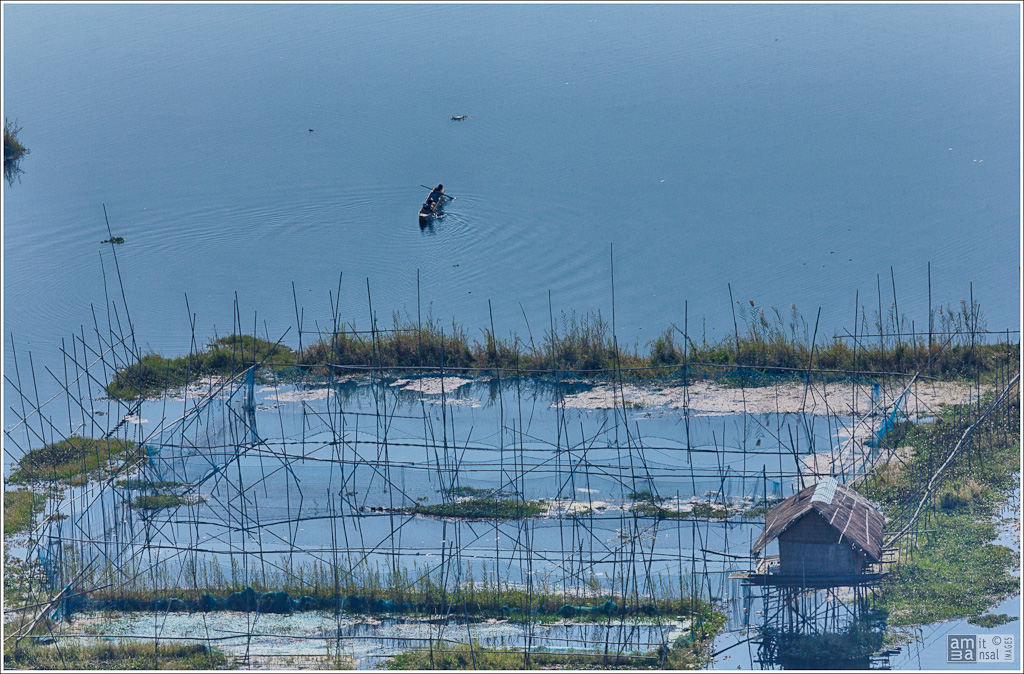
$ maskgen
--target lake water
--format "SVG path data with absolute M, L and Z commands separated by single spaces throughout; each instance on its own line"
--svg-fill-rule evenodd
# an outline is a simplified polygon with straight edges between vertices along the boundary
M 612 312 L 611 250 L 614 245 L 615 321 L 620 341 L 641 345 L 687 313 L 690 332 L 715 341 L 733 330 L 728 283 L 738 302 L 800 309 L 812 326 L 819 307 L 823 334 L 851 328 L 856 293 L 870 314 L 893 303 L 919 330 L 927 327 L 929 261 L 933 307 L 957 302 L 974 291 L 991 329 L 1016 329 L 1020 323 L 1020 8 L 1016 6 L 723 5 L 719 6 L 412 5 L 254 6 L 4 5 L 4 113 L 24 128 L 20 139 L 30 148 L 20 181 L 3 187 L 5 375 L 16 349 L 25 378 L 30 350 L 42 401 L 59 389 L 43 367 L 61 373 L 60 339 L 108 321 L 108 296 L 122 303 L 117 269 L 140 348 L 176 355 L 189 351 L 192 313 L 198 339 L 232 330 L 236 292 L 242 323 L 298 346 L 297 309 L 305 334 L 327 325 L 340 272 L 342 318 L 366 328 L 372 308 L 386 324 L 392 311 L 428 313 L 466 325 L 475 338 L 492 317 L 499 333 L 545 330 L 551 310 Z M 676 522 L 655 531 L 649 558 L 663 572 L 697 541 L 720 554 L 748 550 L 757 525 Z M 683 454 L 678 417 L 629 418 L 653 446 L 648 457 L 665 493 L 699 498 L 716 485 L 685 484 L 670 471 Z M 268 490 L 305 480 L 311 517 L 337 514 L 328 497 L 345 477 L 321 471 L 326 454 L 298 459 L 267 481 L 255 459 L 238 464 Z M 476 381 L 482 408 L 456 406 L 459 444 L 480 443 L 459 460 L 492 464 L 505 421 Z M 436 499 L 439 484 L 423 484 L 427 427 L 422 416 L 395 424 L 391 444 L 409 466 L 395 470 L 403 490 Z M 717 474 L 728 461 L 753 474 L 761 467 L 716 448 L 746 436 L 745 418 L 703 420 L 693 431 Z M 165 523 L 176 538 L 196 543 L 216 540 L 231 503 L 211 480 L 206 503 L 188 510 L 210 520 Z M 540 472 L 525 490 L 533 497 L 627 498 L 615 480 L 567 486 Z M 489 555 L 512 557 L 518 526 L 464 523 L 457 528 Z M 324 532 L 298 531 L 267 504 L 266 544 L 314 550 L 325 545 Z M 432 230 L 421 230 L 415 216 L 429 186 L 440 182 L 457 198 Z M 446 524 L 418 521 L 382 557 L 435 545 Z M 285 445 L 308 430 L 289 426 L 265 395 L 262 417 Z M 570 412 L 582 438 L 607 433 L 607 411 Z M 563 544 L 560 520 L 545 517 L 529 530 L 539 549 Z M 701 562 L 714 594 L 729 594 L 727 556 Z M 139 437 L 172 414 L 160 400 L 140 409 Z M 549 444 L 562 426 L 543 399 L 535 431 Z M 603 543 L 621 541 L 620 522 L 598 520 L 591 539 Z M 592 457 L 603 472 L 624 471 L 621 454 L 608 449 Z M 204 475 L 203 457 L 174 456 L 184 478 Z M 370 525 L 357 544 L 370 549 L 394 535 L 391 521 L 385 536 Z M 4 429 L 15 426 L 13 385 L 5 380 Z M 484 486 L 499 486 L 501 467 L 475 465 Z M 520 459 L 551 461 L 551 447 L 527 445 Z M 105 534 L 110 524 L 103 500 L 89 524 Z M 385 506 L 382 490 L 362 493 L 359 506 Z M 763 495 L 755 481 L 727 490 L 737 497 Z M 103 205 L 113 234 L 126 239 L 113 258 Z M 371 401 L 363 391 L 352 405 L 370 415 Z M 835 430 L 826 425 L 814 431 L 830 443 Z M 56 402 L 45 412 L 64 428 Z M 361 521 L 348 511 L 341 529 Z
M 36 367 L 60 367 L 59 338 L 105 318 L 101 255 L 113 296 L 119 297 L 102 205 L 109 214 L 130 313 L 141 348 L 179 355 L 190 347 L 189 305 L 199 339 L 230 330 L 236 290 L 244 320 L 276 338 L 296 322 L 292 281 L 306 332 L 324 326 L 341 271 L 343 318 L 368 326 L 367 279 L 377 315 L 416 310 L 418 269 L 423 310 L 468 325 L 472 336 L 489 322 L 489 299 L 499 333 L 541 331 L 548 322 L 548 291 L 554 310 L 611 311 L 610 247 L 614 244 L 616 327 L 621 341 L 641 344 L 672 323 L 682 326 L 688 300 L 690 331 L 716 340 L 732 331 L 728 282 L 738 301 L 801 309 L 811 325 L 820 306 L 823 333 L 851 328 L 856 291 L 870 313 L 892 302 L 892 265 L 900 313 L 927 328 L 927 263 L 931 261 L 934 306 L 968 297 L 971 282 L 992 330 L 1019 325 L 1019 6 L 431 6 L 4 6 L 4 108 L 29 148 L 20 182 L 4 187 L 4 354 L 31 349 Z M 458 198 L 432 232 L 421 232 L 415 216 L 429 186 L 440 182 Z

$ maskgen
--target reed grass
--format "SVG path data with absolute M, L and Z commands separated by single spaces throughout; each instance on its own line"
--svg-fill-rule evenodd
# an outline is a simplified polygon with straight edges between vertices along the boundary
M 697 625 L 716 625 L 723 619 L 720 610 L 698 597 L 696 588 L 674 582 L 655 583 L 654 595 L 623 595 L 615 590 L 615 579 L 601 580 L 593 576 L 585 586 L 566 593 L 560 585 L 538 580 L 530 587 L 510 582 L 496 568 L 474 574 L 470 566 L 444 571 L 433 565 L 399 568 L 314 562 L 293 563 L 288 556 L 260 561 L 246 572 L 235 556 L 226 569 L 214 559 L 188 558 L 181 566 L 161 562 L 151 567 L 142 560 L 86 565 L 71 546 L 64 547 L 62 576 L 72 578 L 80 577 L 77 586 L 97 588 L 78 601 L 75 609 L 94 608 L 131 611 L 138 610 L 188 611 L 229 609 L 274 612 L 313 609 L 372 615 L 443 615 L 453 611 L 477 617 L 507 618 L 519 621 L 551 621 L 570 617 L 583 621 L 606 620 L 611 616 L 675 616 L 689 618 Z
M 261 361 L 268 368 L 293 366 L 296 361 L 294 351 L 286 346 L 245 335 L 232 335 L 214 339 L 200 352 L 177 358 L 167 358 L 155 353 L 145 355 L 138 362 L 118 370 L 106 387 L 107 394 L 115 399 L 132 399 L 154 395 L 168 389 L 178 388 L 208 376 L 231 376 Z
M 25 640 L 17 646 L 4 645 L 4 669 L 55 670 L 166 670 L 226 669 L 235 667 L 232 660 L 222 653 L 201 644 L 161 643 L 134 641 L 122 641 L 110 643 L 75 643 L 69 640 L 61 640 L 61 644 L 34 645 Z
M 5 116 L 4 131 L 4 175 L 9 184 L 13 185 L 14 180 L 19 177 L 22 172 L 20 165 L 21 159 L 31 152 L 20 141 L 18 137 L 22 129 L 17 124 L 16 119 L 13 123 Z
M 9 162 L 18 160 L 24 155 L 30 152 L 19 140 L 18 136 L 22 129 L 16 121 L 12 123 L 9 119 L 5 117 L 4 130 L 4 157 L 5 165 Z
M 235 335 L 213 340 L 203 352 L 174 359 L 148 353 L 141 361 L 118 371 L 106 389 L 110 396 L 125 399 L 152 395 L 204 375 L 228 375 L 270 356 L 264 363 L 280 375 L 293 368 L 322 377 L 349 371 L 379 370 L 405 374 L 409 368 L 443 369 L 471 374 L 501 373 L 531 376 L 558 374 L 598 378 L 618 371 L 635 380 L 677 377 L 713 379 L 725 384 L 756 386 L 776 383 L 780 377 L 798 378 L 808 371 L 827 371 L 841 377 L 850 373 L 907 374 L 922 370 L 937 378 L 961 378 L 1019 367 L 1019 350 L 1009 343 L 988 344 L 976 331 L 984 327 L 978 306 L 942 309 L 936 331 L 950 334 L 929 340 L 924 336 L 902 337 L 893 319 L 868 326 L 865 318 L 859 335 L 871 329 L 885 338 L 808 335 L 807 323 L 794 308 L 787 319 L 776 308 L 739 304 L 746 329 L 713 342 L 699 342 L 673 325 L 642 346 L 616 344 L 610 326 L 599 311 L 585 314 L 564 313 L 536 340 L 512 333 L 505 339 L 484 328 L 481 339 L 472 339 L 468 330 L 454 322 L 446 326 L 431 316 L 420 324 L 394 313 L 390 328 L 360 332 L 354 324 L 322 337 L 299 352 L 252 337 Z
M 17 462 L 7 481 L 11 484 L 34 484 L 53 481 L 74 486 L 84 485 L 91 480 L 101 479 L 114 474 L 127 464 L 132 464 L 146 456 L 145 448 L 133 442 L 114 438 L 100 439 L 78 436 L 72 436 L 64 440 L 48 444 L 41 448 L 26 452 Z

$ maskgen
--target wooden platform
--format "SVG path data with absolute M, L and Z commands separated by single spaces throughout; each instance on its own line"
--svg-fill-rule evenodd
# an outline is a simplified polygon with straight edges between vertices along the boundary
M 779 574 L 766 574 L 751 573 L 730 575 L 734 577 L 741 578 L 751 585 L 790 587 L 816 588 L 820 589 L 832 587 L 850 587 L 870 584 L 880 581 L 889 574 L 885 573 L 872 573 L 836 576 L 790 576 Z

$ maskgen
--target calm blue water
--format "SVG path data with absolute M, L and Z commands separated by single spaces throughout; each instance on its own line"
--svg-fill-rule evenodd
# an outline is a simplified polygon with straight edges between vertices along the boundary
M 554 310 L 611 311 L 610 246 L 614 243 L 616 319 L 620 340 L 642 343 L 673 322 L 681 326 L 687 300 L 690 330 L 717 339 L 733 329 L 727 282 L 739 301 L 802 309 L 811 325 L 820 306 L 823 333 L 850 328 L 857 290 L 870 315 L 877 305 L 877 275 L 885 309 L 893 302 L 889 266 L 894 267 L 900 312 L 925 327 L 929 260 L 935 306 L 968 296 L 970 282 L 992 329 L 1019 325 L 1019 7 L 1013 6 L 262 6 L 4 6 L 4 109 L 30 148 L 20 183 L 4 187 L 4 352 L 32 350 L 36 366 L 60 367 L 59 340 L 93 321 L 91 303 L 105 324 L 101 255 L 109 278 L 114 273 L 101 204 L 106 204 L 113 233 L 126 238 L 117 255 L 132 318 L 142 347 L 176 355 L 189 349 L 188 299 L 199 338 L 230 331 L 236 290 L 244 322 L 277 337 L 296 322 L 291 283 L 295 284 L 305 332 L 324 326 L 341 271 L 343 318 L 368 326 L 367 278 L 378 315 L 415 310 L 419 268 L 423 311 L 476 328 L 487 324 L 490 299 L 499 332 L 547 326 L 549 290 Z M 440 182 L 458 197 L 433 233 L 421 232 L 415 217 L 427 186 Z

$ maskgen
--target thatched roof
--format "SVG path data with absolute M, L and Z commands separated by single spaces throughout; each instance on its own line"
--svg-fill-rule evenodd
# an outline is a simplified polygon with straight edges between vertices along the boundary
M 840 541 L 848 541 L 861 550 L 874 562 L 880 561 L 882 554 L 882 536 L 884 521 L 882 514 L 865 498 L 852 489 L 839 483 L 833 478 L 828 478 L 804 489 L 783 501 L 765 515 L 765 530 L 753 546 L 753 552 L 758 553 L 803 516 L 813 511 L 817 513 L 840 534 Z

